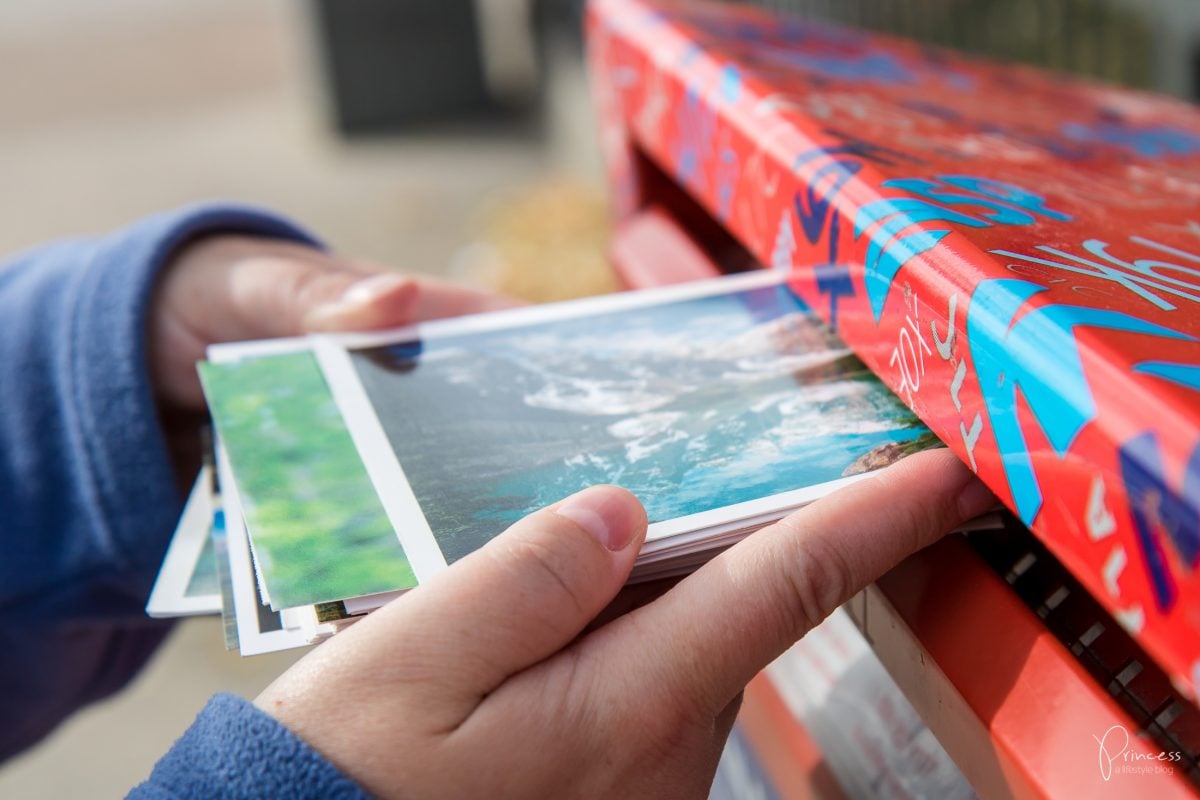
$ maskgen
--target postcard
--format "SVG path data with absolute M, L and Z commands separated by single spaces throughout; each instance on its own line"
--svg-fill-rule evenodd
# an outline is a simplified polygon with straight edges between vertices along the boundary
M 214 512 L 212 486 L 213 474 L 211 466 L 205 465 L 199 473 L 186 503 L 146 606 L 147 614 L 153 617 L 169 617 L 220 613 L 221 607 L 216 561 L 213 553 L 211 532 Z
M 234 603 L 224 509 L 218 507 L 214 514 L 211 536 L 214 558 L 218 575 L 218 585 L 221 603 L 220 610 L 224 643 L 226 651 L 234 651 L 239 649 L 236 614 Z M 219 497 L 216 502 L 220 505 Z
M 201 376 L 212 417 L 227 454 L 240 509 L 259 576 L 259 592 L 275 611 L 412 586 L 416 581 L 404 551 L 375 492 L 312 354 L 305 349 L 304 339 L 252 346 L 213 351 L 214 360 L 201 365 Z M 231 557 L 236 545 L 230 538 Z
M 244 510 L 234 484 L 228 456 L 218 444 L 217 468 L 222 490 L 224 532 L 229 568 L 237 644 L 242 655 L 247 656 L 304 646 L 312 640 L 310 632 L 286 625 L 282 614 L 271 609 L 260 594 L 244 518 Z
M 736 538 L 903 455 L 938 441 L 898 399 L 851 354 L 774 272 L 757 272 L 698 283 L 431 323 L 386 334 L 313 337 L 313 349 L 354 445 L 419 581 L 485 544 L 520 517 L 595 483 L 626 486 L 645 503 L 651 522 L 645 558 L 661 547 L 679 558 Z M 339 561 L 362 560 L 344 549 Z

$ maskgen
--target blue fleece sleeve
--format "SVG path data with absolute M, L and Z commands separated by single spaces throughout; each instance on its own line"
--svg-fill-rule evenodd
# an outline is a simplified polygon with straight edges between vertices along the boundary
M 368 797 L 358 786 L 277 721 L 241 698 L 223 694 L 214 697 L 185 734 L 157 764 L 149 779 L 130 794 L 131 800 L 199 800 L 203 798 L 229 798 L 233 800 L 288 798 L 295 800 L 358 800 Z
M 168 630 L 164 623 L 147 619 L 143 607 L 182 504 L 148 381 L 146 357 L 147 306 L 158 271 L 183 242 L 218 231 L 312 243 L 307 233 L 266 212 L 230 206 L 202 206 L 153 217 L 104 238 L 56 243 L 18 256 L 0 268 L 0 618 L 0 760 L 34 743 L 71 712 L 122 687 L 145 662 Z

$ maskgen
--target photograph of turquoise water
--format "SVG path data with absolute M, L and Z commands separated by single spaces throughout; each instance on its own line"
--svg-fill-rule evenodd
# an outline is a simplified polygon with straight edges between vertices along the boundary
M 641 499 L 654 523 L 820 483 L 879 466 L 937 441 L 915 416 L 844 347 L 787 287 L 771 286 L 490 332 L 453 336 L 354 351 L 351 359 L 432 530 L 449 563 L 474 550 L 522 516 L 595 483 L 624 485 Z

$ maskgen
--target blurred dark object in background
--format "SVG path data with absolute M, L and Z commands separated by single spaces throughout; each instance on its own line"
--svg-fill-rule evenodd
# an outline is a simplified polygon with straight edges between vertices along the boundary
M 549 43 L 568 43 L 567 52 L 579 53 L 584 0 L 315 0 L 315 15 L 339 130 L 347 133 L 397 131 L 419 124 L 467 118 L 529 118 L 541 101 Z M 775 11 L 876 30 L 986 56 L 1052 68 L 1131 86 L 1200 100 L 1200 0 L 728 0 L 762 6 Z
M 543 98 L 547 69 L 553 69 L 551 49 L 557 46 L 560 56 L 581 60 L 584 0 L 313 0 L 313 14 L 336 126 L 343 134 L 397 132 L 419 125 L 461 121 L 532 120 Z
M 321 46 L 328 88 L 337 127 L 345 134 L 397 131 L 432 122 L 510 117 L 526 112 L 538 90 L 529 2 L 469 0 L 314 0 L 315 31 Z

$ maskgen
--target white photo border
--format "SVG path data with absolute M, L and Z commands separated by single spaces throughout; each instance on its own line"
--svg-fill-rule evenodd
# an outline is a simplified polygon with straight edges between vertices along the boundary
M 258 622 L 258 598 L 255 588 L 257 580 L 241 505 L 227 454 L 218 439 L 217 444 L 217 469 L 225 516 L 229 562 L 240 652 L 244 657 L 306 646 L 309 642 L 309 635 L 304 630 L 283 628 L 272 631 L 261 631 Z
M 221 613 L 221 598 L 219 593 L 187 596 L 186 591 L 196 570 L 205 545 L 210 537 L 214 508 L 211 488 L 212 472 L 210 465 L 202 466 L 187 500 L 147 603 L 146 612 L 150 617 L 163 618 L 195 615 L 216 614 Z

